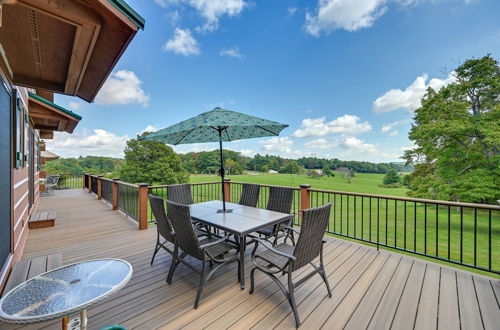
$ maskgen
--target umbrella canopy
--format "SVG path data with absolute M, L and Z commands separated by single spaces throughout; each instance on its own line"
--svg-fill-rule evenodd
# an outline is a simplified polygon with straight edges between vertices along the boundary
M 281 131 L 288 126 L 288 125 L 217 107 L 217 108 L 150 134 L 142 138 L 144 140 L 157 141 L 172 145 L 211 142 L 219 142 L 221 167 L 220 172 L 222 183 L 224 180 L 224 175 L 222 147 L 222 142 L 232 141 L 246 139 L 273 136 L 278 136 Z M 225 192 L 222 188 L 223 202 L 223 212 L 226 212 L 225 203 Z
M 274 136 L 278 136 L 281 130 L 289 126 L 277 122 L 256 117 L 241 113 L 220 108 L 217 107 L 211 111 L 206 112 L 148 135 L 143 139 L 161 142 L 174 145 L 209 142 L 222 142 L 262 137 Z M 221 136 L 219 136 L 219 130 L 223 130 Z
M 45 158 L 47 160 L 55 160 L 60 158 L 60 156 L 49 151 L 41 151 L 41 157 Z

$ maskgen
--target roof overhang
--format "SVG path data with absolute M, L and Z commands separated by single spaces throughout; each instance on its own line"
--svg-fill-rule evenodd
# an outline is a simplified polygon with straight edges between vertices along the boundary
M 43 138 L 53 138 L 53 131 L 61 131 L 72 133 L 82 117 L 36 94 L 30 92 L 28 95 L 29 107 L 29 116 L 33 121 L 35 129 L 39 129 Z
M 93 100 L 104 82 L 138 30 L 144 28 L 144 20 L 122 0 L 11 0 L 2 6 L 2 21 L 0 29 L 0 42 L 4 49 L 12 72 L 12 82 L 17 85 L 69 95 L 77 96 L 89 102 Z

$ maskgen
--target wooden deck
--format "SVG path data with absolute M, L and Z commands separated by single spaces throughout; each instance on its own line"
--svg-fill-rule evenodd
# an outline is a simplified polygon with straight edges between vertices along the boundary
M 117 294 L 89 310 L 89 325 L 91 330 L 112 324 L 120 324 L 129 329 L 183 328 L 192 329 L 248 329 L 295 328 L 291 310 L 278 286 L 258 272 L 256 276 L 256 291 L 252 296 L 247 291 L 240 291 L 237 279 L 236 262 L 221 270 L 209 281 L 198 310 L 193 309 L 198 277 L 184 266 L 179 266 L 171 286 L 165 283 L 170 258 L 164 251 L 158 254 L 153 267 L 149 264 L 156 237 L 155 227 L 139 232 L 136 224 L 82 190 L 57 191 L 56 195 L 41 199 L 40 210 L 55 210 L 59 216 L 55 227 L 30 231 L 23 258 L 28 258 L 62 252 L 63 264 L 94 258 L 105 257 L 123 258 L 134 266 L 134 274 L 128 285 Z M 500 281 L 413 258 L 338 239 L 329 238 L 325 248 L 325 265 L 334 296 L 330 300 L 319 276 L 314 277 L 297 289 L 296 298 L 303 329 L 366 329 L 484 329 L 498 329 L 500 321 Z M 60 329 L 59 321 L 23 327 L 23 329 Z M 0 325 L 0 329 L 15 329 L 13 326 Z M 247 261 L 247 277 L 251 266 Z M 306 266 L 302 273 L 309 271 Z

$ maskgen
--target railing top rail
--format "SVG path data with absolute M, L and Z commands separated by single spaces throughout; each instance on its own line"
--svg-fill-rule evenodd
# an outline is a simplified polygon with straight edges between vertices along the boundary
M 312 192 L 329 193 L 347 195 L 354 196 L 367 197 L 383 199 L 387 199 L 412 202 L 432 204 L 436 204 L 450 206 L 460 207 L 475 208 L 496 210 L 500 210 L 500 206 L 496 205 L 488 204 L 480 204 L 472 203 L 458 202 L 438 200 L 425 199 L 406 197 L 383 195 L 364 193 L 349 192 L 318 189 L 312 189 L 312 188 L 308 190 Z
M 102 177 L 101 180 L 104 181 L 108 181 L 113 182 L 113 180 L 111 179 Z
M 299 191 L 300 189 L 301 188 L 289 186 L 272 185 L 266 184 L 258 184 L 262 187 L 284 187 L 291 188 L 291 189 Z M 241 182 L 233 181 L 229 181 L 229 183 L 234 184 L 245 184 L 248 182 Z
M 126 182 L 121 181 L 117 181 L 117 182 L 119 185 L 123 185 L 130 186 L 135 188 L 139 188 L 139 186 L 135 184 L 133 184 Z

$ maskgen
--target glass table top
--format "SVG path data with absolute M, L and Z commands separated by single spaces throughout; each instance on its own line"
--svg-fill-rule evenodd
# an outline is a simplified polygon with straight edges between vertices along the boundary
M 116 259 L 102 259 L 82 262 L 61 267 L 37 276 L 23 283 L 5 295 L 0 301 L 0 319 L 9 322 L 37 321 L 53 319 L 81 310 L 97 302 L 123 287 L 129 280 L 132 274 L 132 267 L 127 261 Z

